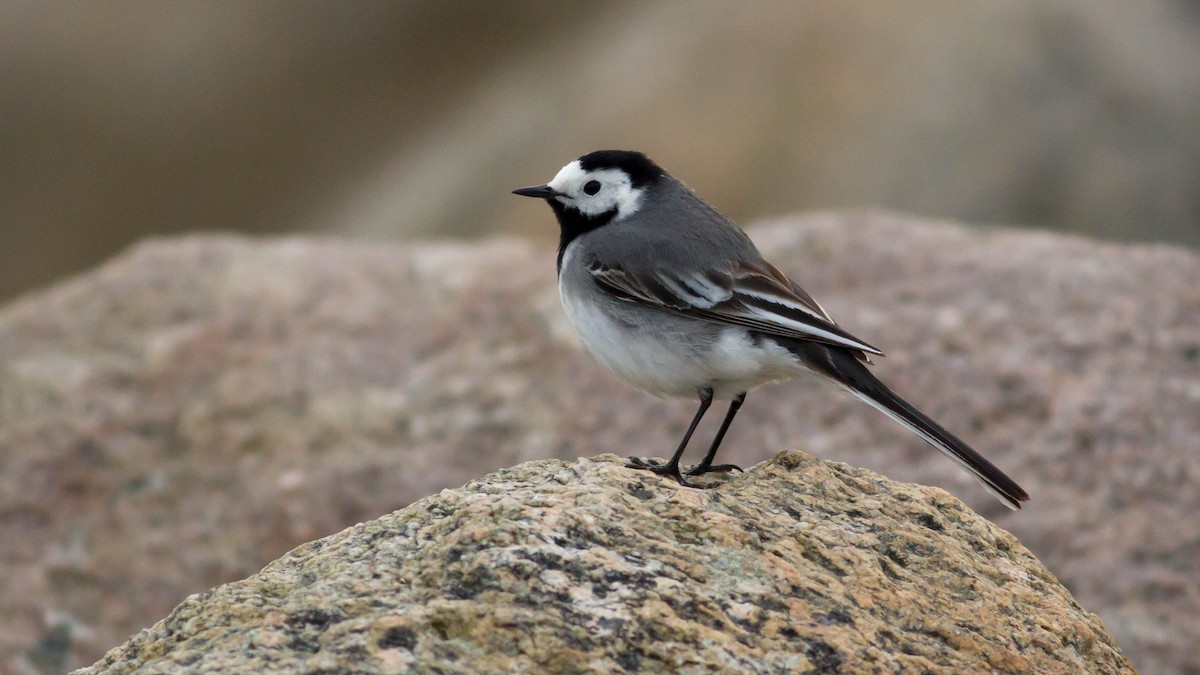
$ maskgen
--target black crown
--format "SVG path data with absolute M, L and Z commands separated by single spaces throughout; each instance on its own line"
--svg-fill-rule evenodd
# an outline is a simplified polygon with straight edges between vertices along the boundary
M 605 169 L 620 169 L 630 176 L 633 187 L 640 188 L 652 183 L 665 174 L 665 171 L 642 153 L 633 151 L 611 150 L 602 150 L 587 154 L 579 158 L 581 168 L 585 171 L 592 171 Z

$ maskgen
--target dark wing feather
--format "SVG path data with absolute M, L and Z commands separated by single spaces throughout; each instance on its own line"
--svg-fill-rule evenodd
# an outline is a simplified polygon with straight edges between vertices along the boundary
M 633 271 L 594 259 L 588 263 L 588 270 L 599 287 L 616 298 L 715 322 L 740 326 L 768 334 L 829 344 L 871 354 L 883 355 L 881 351 L 837 326 L 821 306 L 808 294 L 790 282 L 779 270 L 767 263 L 727 263 L 721 267 L 687 275 L 671 274 L 660 269 Z

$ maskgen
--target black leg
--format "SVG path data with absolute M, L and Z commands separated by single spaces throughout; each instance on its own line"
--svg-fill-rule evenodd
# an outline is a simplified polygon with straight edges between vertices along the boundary
M 705 473 L 716 472 L 742 471 L 741 467 L 731 464 L 725 464 L 713 466 L 712 462 L 723 439 L 736 414 L 744 401 L 746 393 L 742 392 L 732 400 L 726 415 L 705 457 L 696 465 L 685 471 L 686 475 L 697 476 Z
M 671 477 L 683 485 L 691 487 L 701 487 L 685 480 L 679 471 L 679 463 L 682 455 L 690 439 L 701 419 L 712 403 L 713 392 L 711 388 L 699 389 L 700 405 L 688 429 L 671 459 L 665 464 L 653 464 L 636 457 L 630 457 L 629 467 L 649 470 L 657 474 Z

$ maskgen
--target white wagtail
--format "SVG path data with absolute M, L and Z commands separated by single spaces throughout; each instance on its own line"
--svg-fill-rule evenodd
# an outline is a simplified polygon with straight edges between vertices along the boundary
M 557 264 L 559 292 L 566 314 L 588 351 L 627 385 L 661 396 L 699 398 L 700 406 L 672 458 L 662 465 L 631 458 L 631 466 L 674 478 L 681 484 L 696 487 L 681 475 L 679 461 L 695 428 L 715 398 L 733 400 L 704 459 L 683 473 L 689 476 L 740 468 L 711 463 L 749 388 L 809 372 L 824 376 L 917 434 L 966 469 L 1007 506 L 1015 510 L 1029 497 L 1022 488 L 969 446 L 891 391 L 867 370 L 871 355 L 883 355 L 877 348 L 843 330 L 811 296 L 764 259 L 744 231 L 641 153 L 607 150 L 590 153 L 564 166 L 548 184 L 516 189 L 514 194 L 547 200 L 561 227 Z

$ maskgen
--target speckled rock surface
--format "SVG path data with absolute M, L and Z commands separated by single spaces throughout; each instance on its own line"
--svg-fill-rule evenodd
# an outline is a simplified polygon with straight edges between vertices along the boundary
M 255 240 L 218 235 L 146 242 L 95 271 L 0 308 L 0 639 L 0 672 L 52 674 L 87 665 L 194 593 L 247 576 L 295 546 L 526 460 L 617 454 L 661 455 L 673 448 L 694 410 L 691 402 L 661 401 L 624 388 L 579 350 L 558 304 L 552 249 L 524 242 L 373 244 L 306 238 Z M 1100 614 L 1134 666 L 1147 673 L 1200 671 L 1200 585 L 1196 584 L 1200 523 L 1200 255 L 1176 247 L 1115 245 L 1024 230 L 973 228 L 875 212 L 800 216 L 749 228 L 764 253 L 815 295 L 844 326 L 884 349 L 877 375 L 1013 475 L 1033 496 L 1020 513 L 1009 513 L 952 463 L 873 410 L 801 379 L 753 391 L 724 444 L 720 459 L 750 466 L 787 447 L 879 471 L 895 479 L 943 487 L 1021 539 L 1087 608 Z M 711 436 L 720 417 L 712 414 L 697 434 Z
M 1085 611 L 1021 543 L 941 490 L 895 483 L 870 472 L 792 452 L 703 491 L 681 487 L 668 480 L 624 467 L 622 459 L 530 462 L 422 500 L 406 509 L 297 548 L 253 577 L 195 596 L 85 672 L 262 672 L 266 671 L 370 673 L 653 672 L 1039 672 L 1132 673 L 1098 618 Z

